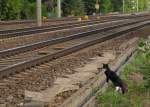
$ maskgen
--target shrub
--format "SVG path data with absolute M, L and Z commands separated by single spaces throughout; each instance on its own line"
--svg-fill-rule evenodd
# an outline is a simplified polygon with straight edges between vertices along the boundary
M 140 52 L 142 55 L 143 59 L 145 59 L 145 60 L 144 64 L 140 67 L 141 70 L 144 75 L 145 85 L 146 88 L 150 88 L 150 71 L 149 73 L 150 69 L 150 40 L 141 40 L 139 44 L 139 48 L 138 48 Z

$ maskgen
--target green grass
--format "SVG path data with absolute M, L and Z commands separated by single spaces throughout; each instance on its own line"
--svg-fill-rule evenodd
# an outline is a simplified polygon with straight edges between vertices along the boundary
M 120 76 L 128 85 L 128 93 L 124 95 L 120 94 L 122 93 L 115 92 L 115 90 L 114 86 L 110 83 L 108 88 L 105 93 L 101 94 L 100 92 L 98 96 L 97 95 L 98 107 L 148 107 L 148 106 L 150 107 L 150 105 L 146 104 L 147 103 L 150 101 L 150 65 L 149 61 L 150 59 L 147 59 L 142 53 L 138 52 L 134 57 L 132 61 L 124 67 L 123 71 Z M 128 77 L 132 74 L 139 74 L 144 76 L 143 82 L 142 82 L 138 84 L 132 79 L 131 79 Z

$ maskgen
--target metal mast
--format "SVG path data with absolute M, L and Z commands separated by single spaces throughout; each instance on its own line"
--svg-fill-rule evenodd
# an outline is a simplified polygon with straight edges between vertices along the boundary
M 37 9 L 36 14 L 37 12 L 37 26 L 42 26 L 42 18 L 41 14 L 42 16 L 41 9 L 41 0 L 36 0 L 37 7 L 36 11 Z
M 139 0 L 137 0 L 137 4 L 136 2 L 137 6 L 137 12 L 139 12 Z
M 61 0 L 57 0 L 57 15 L 59 19 L 61 16 Z
M 125 13 L 125 0 L 121 1 L 123 2 L 123 13 Z

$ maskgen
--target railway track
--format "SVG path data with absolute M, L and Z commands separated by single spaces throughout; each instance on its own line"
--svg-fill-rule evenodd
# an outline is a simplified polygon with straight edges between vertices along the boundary
M 57 38 L 53 38 L 45 41 L 42 41 L 26 45 L 18 47 L 13 48 L 0 51 L 0 58 L 14 55 L 20 53 L 27 52 L 25 51 L 30 51 L 45 47 L 46 46 L 52 45 L 60 43 L 71 40 L 80 38 L 85 37 L 91 34 L 95 34 L 107 31 L 108 30 L 114 29 L 115 28 L 124 26 L 129 24 L 133 24 L 137 22 L 141 22 L 146 20 L 150 18 L 145 19 L 147 18 L 143 19 L 141 19 L 137 21 L 133 21 L 132 19 L 131 21 L 125 20 L 128 21 L 127 23 L 122 21 L 115 23 L 117 22 L 111 23 L 113 24 L 107 27 L 104 27 L 99 29 L 93 30 L 86 32 L 84 32 L 76 34 L 69 36 Z
M 54 60 L 59 58 L 70 54 L 81 50 L 82 49 L 105 41 L 122 35 L 131 31 L 150 25 L 150 21 L 146 20 L 140 21 L 136 19 L 137 20 L 126 23 L 128 22 L 125 22 L 121 25 L 117 27 L 117 24 L 115 28 L 108 29 L 104 32 L 99 31 L 95 32 L 87 34 L 87 36 L 79 37 L 81 38 L 72 39 L 69 41 L 51 45 L 49 46 L 44 46 L 44 48 L 36 49 L 29 51 L 24 52 L 26 53 L 18 52 L 22 54 L 12 54 L 5 56 L 1 57 L 0 65 L 5 65 L 6 63 L 6 66 L 1 66 L 0 73 L 0 87 L 1 93 L 0 98 L 5 98 L 2 96 L 6 96 L 13 95 L 18 98 L 23 98 L 19 94 L 21 93 L 19 89 L 25 89 L 22 87 L 25 87 L 30 90 L 31 86 L 35 86 L 35 82 L 34 84 L 29 83 L 30 80 L 23 80 L 23 84 L 16 81 L 20 81 L 24 78 L 25 74 L 27 76 L 33 76 L 35 75 L 27 75 L 34 72 L 37 74 L 40 71 L 46 72 L 49 68 L 50 64 L 49 63 Z M 49 79 L 53 81 L 53 78 L 48 78 L 48 76 L 50 76 L 52 72 L 48 72 L 45 74 L 40 75 L 45 77 L 43 78 L 45 79 Z M 24 84 L 25 81 L 30 84 Z M 38 81 L 37 83 L 38 87 L 39 85 Z M 44 87 L 46 88 L 48 86 L 47 85 Z M 51 84 L 52 83 L 47 83 L 47 84 Z M 15 84 L 14 86 L 14 82 L 16 82 Z M 32 59 L 29 58 L 33 57 L 32 58 Z M 0 102 L 4 102 L 2 101 L 0 101 Z M 39 88 L 42 89 L 44 88 Z M 14 99 L 17 100 L 19 99 Z
M 0 39 L 9 38 L 14 37 L 27 35 L 32 34 L 40 33 L 50 31 L 52 31 L 64 29 L 75 27 L 77 27 L 89 25 L 101 23 L 107 22 L 108 20 L 93 20 L 91 21 L 90 19 L 90 21 L 74 22 L 62 24 L 54 25 L 46 26 L 38 27 L 26 28 L 22 29 L 10 30 L 4 30 L 0 31 Z M 112 18 L 114 19 L 108 19 L 110 20 L 108 21 L 113 21 L 117 19 Z M 123 19 L 121 18 L 116 18 L 119 19 Z
M 55 59 L 59 58 L 77 51 L 95 44 L 98 43 L 102 42 L 128 32 L 139 28 L 144 26 L 149 25 L 150 21 L 147 21 L 147 19 L 139 20 L 128 22 L 129 23 L 126 22 L 123 24 L 113 26 L 95 30 L 79 34 L 78 34 L 63 38 L 59 38 L 54 40 L 46 41 L 39 43 L 12 49 L 10 49 L 0 52 L 1 59 L 0 62 L 0 78 L 8 77 L 8 76 L 16 73 L 28 68 L 33 67 L 37 65 L 39 65 L 45 62 L 51 61 Z M 2 57 L 6 57 L 7 58 L 2 58 Z M 13 56 L 10 55 L 15 55 Z
M 12 21 L 0 21 L 0 25 L 8 25 L 21 24 L 25 24 L 36 23 L 36 20 L 23 20 L 17 21 L 19 20 L 14 20 Z M 55 19 L 51 19 L 43 20 L 43 22 L 52 22 L 59 21 L 57 22 L 62 21 L 71 21 L 75 20 L 76 22 L 77 18 L 82 17 L 80 16 L 76 16 L 74 17 L 67 17 Z M 110 16 L 106 15 L 100 16 L 102 18 L 114 17 L 119 16 L 128 16 L 131 14 L 120 14 L 122 15 L 118 14 L 116 15 L 108 15 Z M 95 19 L 95 16 L 89 16 L 90 19 Z M 136 15 L 139 15 L 137 16 L 143 15 L 148 13 L 141 13 Z
M 14 21 L 16 20 L 12 21 L 0 21 L 0 25 L 8 25 L 21 24 L 25 24 L 36 23 L 36 20 L 24 20 L 16 21 L 18 20 Z M 62 18 L 52 19 L 43 20 L 43 22 L 55 22 L 58 21 L 56 22 L 65 21 L 74 21 L 72 20 L 76 21 L 77 19 L 78 18 L 82 16 L 76 16 L 74 17 L 66 17 Z M 108 16 L 104 15 L 99 17 L 104 18 L 115 16 L 119 16 L 118 15 L 114 15 Z M 90 19 L 95 19 L 95 16 L 89 16 Z
M 19 20 L 16 20 L 12 21 L 2 21 L 1 20 L 0 25 L 8 25 L 21 24 L 25 24 L 36 23 L 36 20 L 23 20 L 17 21 Z M 63 17 L 65 18 L 62 18 L 58 19 L 60 18 L 56 19 L 51 19 L 43 20 L 43 22 L 49 22 L 62 21 L 70 21 L 77 20 L 78 17 Z
M 123 20 L 111 21 L 107 22 L 98 24 L 90 25 L 74 28 L 67 29 L 58 31 L 50 32 L 34 35 L 23 36 L 19 37 L 4 39 L 0 39 L 0 51 L 8 49 L 13 48 L 20 46 L 21 46 L 34 43 L 42 41 L 46 41 L 52 39 L 67 37 L 67 36 L 76 34 L 80 32 L 80 33 L 85 32 L 91 30 L 107 27 L 108 26 L 117 25 L 124 22 L 125 21 L 129 20 L 127 19 Z
M 10 30 L 0 31 L 0 39 L 9 38 L 14 37 L 27 35 L 32 34 L 40 33 L 50 31 L 52 31 L 64 29 L 75 27 L 85 26 L 88 25 L 102 23 L 107 21 L 100 21 L 94 20 L 96 21 L 90 21 L 78 22 L 72 23 L 62 24 L 49 26 L 35 27 L 22 29 Z
M 135 18 L 136 16 L 122 16 L 118 17 L 120 16 L 114 16 L 116 17 L 111 17 L 111 19 L 105 20 L 99 20 L 101 21 L 95 20 L 90 21 L 74 22 L 68 23 L 55 25 L 47 26 L 38 27 L 26 28 L 22 29 L 10 30 L 4 30 L 0 31 L 0 39 L 9 38 L 14 37 L 27 35 L 31 34 L 35 34 L 49 31 L 53 31 L 58 30 L 65 29 L 69 28 L 74 27 L 84 26 L 94 24 L 103 23 L 108 21 L 112 21 L 116 20 L 123 19 Z M 144 17 L 142 16 L 137 16 L 139 17 Z M 148 15 L 143 15 L 146 16 Z

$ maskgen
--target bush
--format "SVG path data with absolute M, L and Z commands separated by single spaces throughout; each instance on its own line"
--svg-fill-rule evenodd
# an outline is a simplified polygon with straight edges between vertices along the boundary
M 131 107 L 130 104 L 131 106 L 130 101 L 127 97 L 125 97 L 120 95 L 119 93 L 110 91 L 111 92 L 108 92 L 104 94 L 100 95 L 97 97 L 98 101 L 100 101 L 101 104 L 97 107 Z
M 150 71 L 149 73 L 150 69 L 150 40 L 141 40 L 141 42 L 139 44 L 139 50 L 143 57 L 146 61 L 145 64 L 142 64 L 144 65 L 139 68 L 143 71 L 142 73 L 144 74 L 144 78 L 146 82 L 145 81 L 145 86 L 146 88 L 150 88 Z
M 0 0 L 0 18 L 1 20 L 10 19 L 20 19 L 21 17 L 20 12 L 21 14 L 21 9 L 23 4 L 22 1 L 18 0 Z
M 150 58 L 148 52 L 149 54 L 149 40 L 142 40 L 139 45 L 139 49 L 138 51 L 135 55 L 133 59 L 130 63 L 125 66 L 123 71 L 121 74 L 121 78 L 125 81 L 128 86 L 128 93 L 127 93 L 124 95 L 120 94 L 116 92 L 114 92 L 114 87 L 111 86 L 113 85 L 109 85 L 109 87 L 106 92 L 102 94 L 97 96 L 97 100 L 99 105 L 98 107 L 147 107 L 144 105 L 149 104 L 150 95 L 149 97 L 150 89 L 149 91 L 150 87 Z M 140 76 L 138 79 L 137 75 Z
M 138 48 L 140 52 L 142 52 L 143 55 L 148 59 L 150 59 L 150 40 L 145 40 L 147 41 L 141 40 L 141 42 L 139 44 L 139 48 Z
M 63 16 L 77 16 L 84 15 L 85 11 L 84 10 L 84 4 L 82 0 L 64 0 L 62 3 L 62 8 L 63 14 L 62 12 Z

